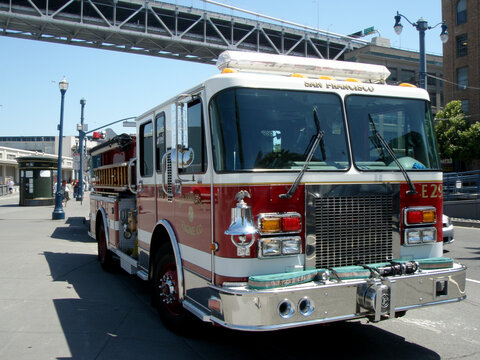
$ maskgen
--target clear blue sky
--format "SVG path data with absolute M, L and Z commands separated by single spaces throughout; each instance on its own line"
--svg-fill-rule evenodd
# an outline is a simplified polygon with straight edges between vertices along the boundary
M 65 100 L 64 135 L 77 135 L 76 124 L 80 122 L 80 100 L 83 96 L 87 101 L 85 109 L 85 123 L 92 129 L 122 118 L 138 115 L 180 92 L 217 73 L 216 66 L 115 52 L 11 38 L 0 36 L 0 136 L 58 136 L 57 126 L 59 122 L 60 102 L 59 82 L 64 75 L 70 84 Z M 432 26 L 441 21 L 441 0 L 396 1 L 374 0 L 298 0 L 294 1 L 278 0 L 216 0 L 223 3 L 267 15 L 341 34 L 349 34 L 373 25 L 382 36 L 390 39 L 392 46 L 418 51 L 418 32 L 403 19 L 404 30 L 400 37 L 393 32 L 394 16 L 397 10 L 414 22 L 423 16 Z M 440 27 L 426 32 L 426 53 L 441 54 Z M 228 9 L 222 8 L 196 0 L 170 1 L 170 2 L 233 15 L 246 16 Z M 133 132 L 131 128 L 113 127 L 116 132 Z

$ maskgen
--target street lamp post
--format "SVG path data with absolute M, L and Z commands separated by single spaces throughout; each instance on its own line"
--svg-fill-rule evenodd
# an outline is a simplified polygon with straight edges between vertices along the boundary
M 425 40 L 425 31 L 432 29 L 440 25 L 442 30 L 440 36 L 442 43 L 446 43 L 448 41 L 448 37 L 447 26 L 445 20 L 432 27 L 428 26 L 428 23 L 425 19 L 421 18 L 415 23 L 412 23 L 408 18 L 401 14 L 397 10 L 397 14 L 395 17 L 395 22 L 394 29 L 397 35 L 400 35 L 403 29 L 403 26 L 400 21 L 402 17 L 409 23 L 416 28 L 419 33 L 419 38 L 420 46 L 419 44 L 420 60 L 420 69 L 419 73 L 420 77 L 420 87 L 426 90 L 426 79 L 427 75 L 426 70 L 426 63 Z
M 57 182 L 55 198 L 55 206 L 54 210 L 52 214 L 52 220 L 58 220 L 65 219 L 65 213 L 63 209 L 62 202 L 61 184 L 62 178 L 62 157 L 63 135 L 63 125 L 64 103 L 64 97 L 69 85 L 64 76 L 64 78 L 59 82 L 59 86 L 61 94 L 60 123 L 58 127 L 59 133 L 58 163 L 57 168 Z
M 77 201 L 83 201 L 83 189 L 84 185 L 83 180 L 84 172 L 83 168 L 84 148 L 85 129 L 84 128 L 84 108 L 86 103 L 86 99 L 82 98 L 80 101 L 81 107 L 81 123 L 79 129 L 79 142 L 80 146 L 79 151 L 80 155 L 79 184 L 77 196 Z

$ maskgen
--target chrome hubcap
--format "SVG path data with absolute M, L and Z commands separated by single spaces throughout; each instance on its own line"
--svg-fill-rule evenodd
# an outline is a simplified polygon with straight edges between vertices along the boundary
M 161 296 L 163 302 L 167 304 L 170 304 L 174 302 L 176 293 L 175 287 L 175 283 L 171 275 L 167 273 L 162 278 L 160 282 L 159 288 L 160 292 L 160 298 Z

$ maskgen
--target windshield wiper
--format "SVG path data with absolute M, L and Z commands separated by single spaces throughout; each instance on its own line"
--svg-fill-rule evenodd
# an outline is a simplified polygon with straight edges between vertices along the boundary
M 372 118 L 371 114 L 368 114 L 369 121 L 372 126 L 373 131 L 375 136 L 377 137 L 380 142 L 380 143 L 387 151 L 397 165 L 401 171 L 408 184 L 410 188 L 411 189 L 406 192 L 408 194 L 417 194 L 417 192 L 413 183 L 405 169 L 401 164 L 398 159 L 393 150 L 388 144 L 383 137 L 377 130 L 375 126 L 375 124 Z
M 386 158 L 383 147 L 380 141 L 378 136 L 379 134 L 376 128 L 376 126 L 370 114 L 368 114 L 370 124 L 373 130 L 374 137 L 370 137 L 371 142 L 372 142 L 377 149 L 380 149 L 381 154 L 380 155 L 383 162 L 386 163 Z
M 287 192 L 287 193 L 278 195 L 280 199 L 290 199 L 296 191 L 301 180 L 319 144 L 323 137 L 324 133 L 321 129 L 316 107 L 314 107 L 313 112 L 313 116 L 315 123 L 317 132 L 312 138 L 307 147 L 307 149 L 310 147 L 309 151 L 302 169 L 298 175 L 295 181 L 291 186 Z M 324 153 L 321 155 L 325 157 Z

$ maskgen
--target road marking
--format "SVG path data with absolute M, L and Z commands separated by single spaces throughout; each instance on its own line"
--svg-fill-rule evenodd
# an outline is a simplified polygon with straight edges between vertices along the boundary
M 480 284 L 480 281 L 467 278 L 465 279 L 468 281 L 473 282 L 479 284 Z
M 427 330 L 431 331 L 437 334 L 441 334 L 442 330 L 446 329 L 446 325 L 442 322 L 436 322 L 429 320 L 416 319 L 412 319 L 404 317 L 398 319 L 403 322 L 408 324 L 412 324 L 424 329 Z M 442 329 L 437 329 L 437 327 L 441 328 Z

